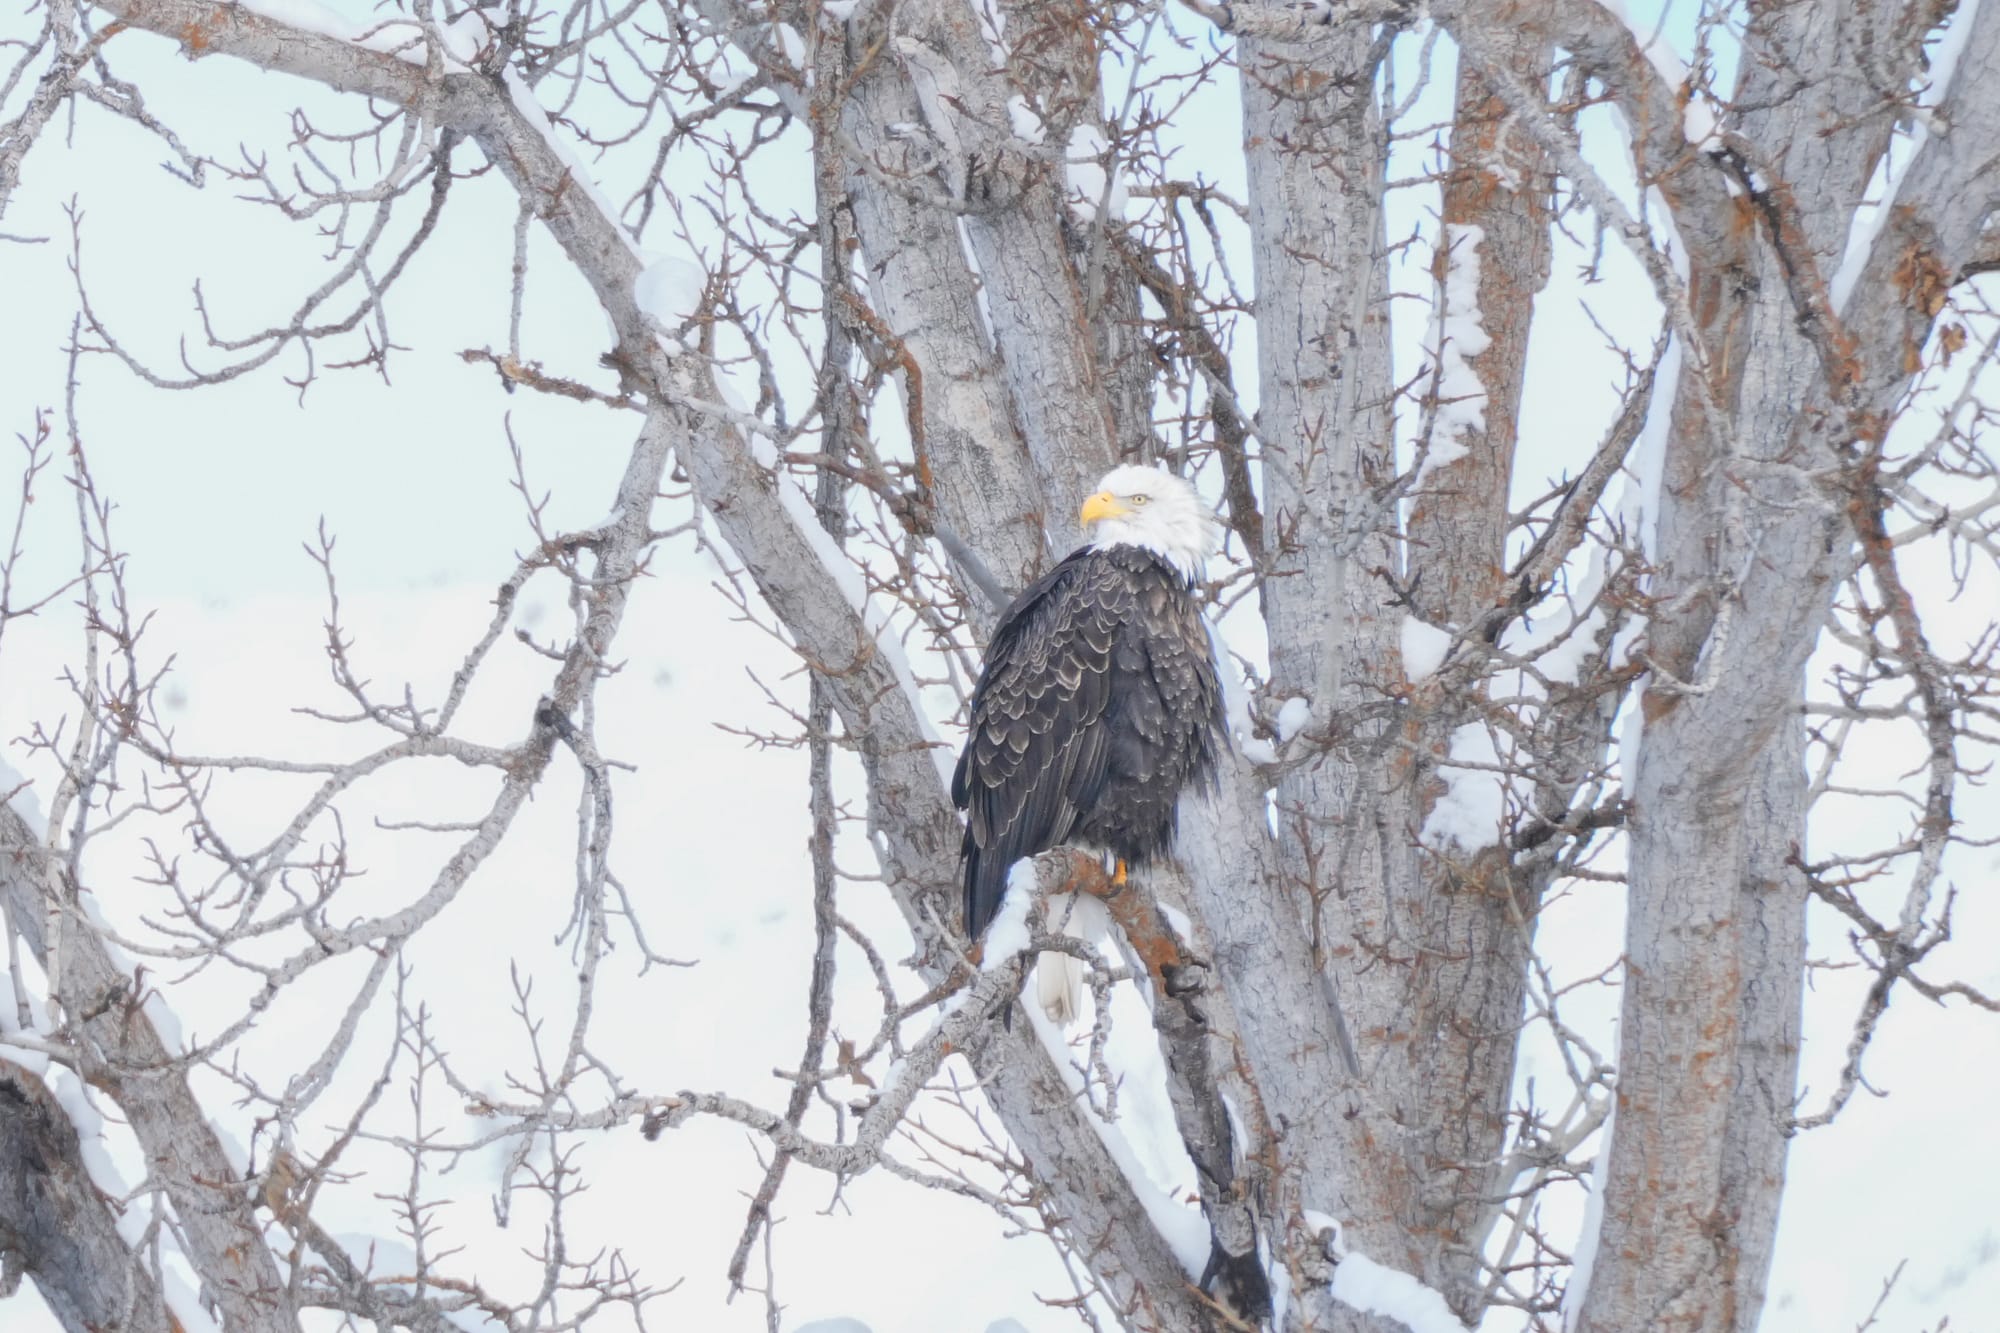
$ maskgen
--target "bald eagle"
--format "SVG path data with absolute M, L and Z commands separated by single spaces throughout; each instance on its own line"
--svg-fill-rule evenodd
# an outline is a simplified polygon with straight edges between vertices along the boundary
M 1203 561 L 1213 550 L 1216 523 L 1190 484 L 1159 469 L 1127 465 L 1108 473 L 1080 510 L 1091 539 L 1013 601 L 994 631 L 972 699 L 969 733 L 952 782 L 953 801 L 968 814 L 962 849 L 965 930 L 977 940 L 1000 909 L 1014 863 L 1056 846 L 1073 845 L 1117 858 L 1120 874 L 1167 852 L 1175 835 L 1178 800 L 1188 785 L 1212 779 L 1218 744 L 1226 739 L 1222 695 L 1211 640 L 1193 589 Z M 1051 952 L 1038 964 L 1037 995 L 1053 1021 L 1069 1022 L 1080 1006 L 1084 966 L 1069 955 Z M 1051 926 L 1085 938 L 1104 929 L 1102 904 L 1082 897 L 1050 904 Z

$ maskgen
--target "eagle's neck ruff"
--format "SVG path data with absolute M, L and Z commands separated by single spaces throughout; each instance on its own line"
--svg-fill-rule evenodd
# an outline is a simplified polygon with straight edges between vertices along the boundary
M 1088 545 L 1092 551 L 1106 551 L 1119 547 L 1135 547 L 1149 551 L 1172 567 L 1188 587 L 1192 588 L 1202 577 L 1205 551 L 1199 549 L 1191 550 L 1181 544 L 1161 541 L 1149 535 L 1140 535 L 1118 530 L 1127 526 L 1107 519 L 1099 524 L 1099 538 Z

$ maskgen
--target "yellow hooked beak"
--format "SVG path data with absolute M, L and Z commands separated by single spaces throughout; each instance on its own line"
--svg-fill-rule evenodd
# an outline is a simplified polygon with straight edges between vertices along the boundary
M 1086 527 L 1102 519 L 1127 516 L 1133 511 L 1123 505 L 1108 491 L 1101 491 L 1087 498 L 1081 507 L 1080 521 Z

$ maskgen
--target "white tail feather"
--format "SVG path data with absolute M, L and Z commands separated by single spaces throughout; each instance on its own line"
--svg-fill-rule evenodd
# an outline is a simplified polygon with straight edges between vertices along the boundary
M 1082 1017 L 1090 965 L 1082 959 L 1068 953 L 1044 952 L 1038 957 L 1035 975 L 1036 998 L 1046 1015 L 1058 1026 L 1067 1026 Z M 1111 924 L 1110 914 L 1099 899 L 1085 895 L 1070 895 L 1050 900 L 1048 911 L 1049 929 L 1092 944 L 1104 937 Z
M 1089 968 L 1083 961 L 1067 953 L 1045 952 L 1038 957 L 1035 974 L 1037 1001 L 1052 1023 L 1060 1027 L 1073 1023 L 1081 1016 Z

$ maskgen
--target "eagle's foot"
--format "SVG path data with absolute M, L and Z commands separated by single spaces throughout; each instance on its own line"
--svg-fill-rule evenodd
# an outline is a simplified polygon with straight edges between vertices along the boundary
M 1083 891 L 1099 898 L 1106 899 L 1118 896 L 1128 885 L 1130 876 L 1128 862 L 1106 851 L 1099 859 L 1098 864 L 1103 876 L 1102 880 L 1084 887 Z

